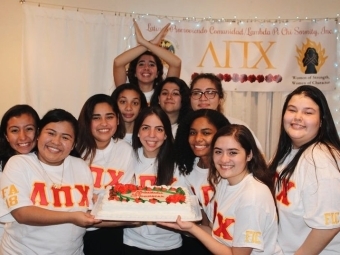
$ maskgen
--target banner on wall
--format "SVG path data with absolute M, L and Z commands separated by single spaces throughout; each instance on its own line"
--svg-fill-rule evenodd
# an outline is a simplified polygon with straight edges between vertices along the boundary
M 336 64 L 337 51 L 336 46 L 337 41 L 336 20 L 321 20 L 315 21 L 307 20 L 272 23 L 268 22 L 248 21 L 195 21 L 186 20 L 182 21 L 170 21 L 164 18 L 160 19 L 156 17 L 145 16 L 136 19 L 145 38 L 153 38 L 168 22 L 172 23 L 161 45 L 181 58 L 182 62 L 181 78 L 187 82 L 191 81 L 192 77 L 202 72 L 216 73 L 223 81 L 223 86 L 226 91 L 290 91 L 301 85 L 306 84 L 316 86 L 324 91 L 335 89 L 337 75 Z

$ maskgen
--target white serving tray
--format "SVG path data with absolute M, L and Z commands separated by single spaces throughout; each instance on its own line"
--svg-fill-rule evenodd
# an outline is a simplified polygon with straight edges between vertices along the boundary
M 178 215 L 174 215 L 173 217 L 169 216 L 165 217 L 160 214 L 161 215 L 148 215 L 148 214 L 136 216 L 132 211 L 131 215 L 125 213 L 120 215 L 110 216 L 98 216 L 98 212 L 100 211 L 100 202 L 103 198 L 103 195 L 100 195 L 97 202 L 95 204 L 91 213 L 91 214 L 95 216 L 96 219 L 108 220 L 113 221 L 128 221 L 151 222 L 175 222 L 177 218 Z M 202 218 L 201 208 L 199 205 L 197 197 L 194 195 L 190 195 L 191 205 L 193 209 L 194 215 L 193 217 L 181 217 L 182 222 L 183 221 L 200 221 Z

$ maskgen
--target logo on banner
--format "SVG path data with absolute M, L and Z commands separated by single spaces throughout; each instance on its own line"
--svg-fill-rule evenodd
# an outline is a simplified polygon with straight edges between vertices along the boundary
M 307 43 L 305 44 L 303 43 L 301 47 L 296 46 L 296 52 L 299 54 L 296 57 L 299 66 L 302 73 L 307 74 L 317 74 L 325 62 L 328 57 L 329 56 L 325 56 L 325 48 L 322 48 L 322 44 L 314 42 L 307 38 Z
M 160 46 L 165 49 L 173 53 L 174 55 L 175 53 L 175 48 L 174 44 L 170 41 L 166 39 L 163 39 L 159 45 Z M 162 59 L 163 67 L 164 65 L 167 69 L 169 68 L 168 64 L 164 61 Z

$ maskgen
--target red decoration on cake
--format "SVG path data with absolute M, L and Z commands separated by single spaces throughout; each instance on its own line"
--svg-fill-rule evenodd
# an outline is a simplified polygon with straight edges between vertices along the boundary
M 186 198 L 185 193 L 181 187 L 176 188 L 172 187 L 157 186 L 151 187 L 144 187 L 131 184 L 121 184 L 119 183 L 112 187 L 109 193 L 109 200 L 124 201 L 128 202 L 131 201 L 137 203 L 143 203 L 148 202 L 153 204 L 158 203 L 162 203 L 164 202 L 168 204 L 173 203 L 185 203 Z

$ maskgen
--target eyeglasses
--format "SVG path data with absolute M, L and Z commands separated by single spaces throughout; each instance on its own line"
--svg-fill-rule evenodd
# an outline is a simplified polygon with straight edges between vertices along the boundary
M 211 99 L 215 98 L 215 97 L 218 92 L 219 91 L 211 90 L 206 90 L 205 92 L 199 91 L 193 91 L 191 92 L 191 96 L 192 98 L 198 100 L 196 99 L 201 99 L 202 95 L 204 94 L 204 95 L 207 99 Z

